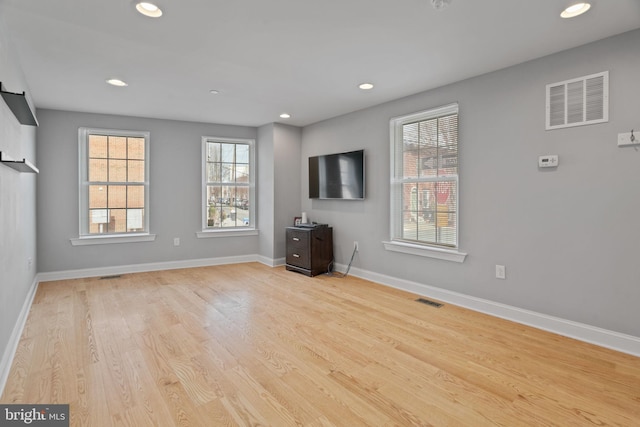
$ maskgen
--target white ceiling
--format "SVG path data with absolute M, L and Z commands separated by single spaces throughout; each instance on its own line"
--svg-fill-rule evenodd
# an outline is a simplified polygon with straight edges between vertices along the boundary
M 301 126 L 533 59 L 640 27 L 640 0 L 592 0 L 593 7 L 586 15 L 568 20 L 559 18 L 563 0 L 454 0 L 449 8 L 436 12 L 426 0 L 158 0 L 165 13 L 160 19 L 145 18 L 135 11 L 132 0 L 0 0 L 0 15 L 17 53 L 29 87 L 4 89 L 16 92 L 28 89 L 37 108 L 44 108 L 254 126 L 277 122 Z M 104 83 L 109 77 L 118 77 L 130 83 L 126 88 L 115 88 Z M 356 86 L 364 81 L 376 84 L 374 90 L 362 91 Z M 293 115 L 289 120 L 278 118 L 283 111 Z M 221 91 L 218 95 L 209 94 L 210 89 Z

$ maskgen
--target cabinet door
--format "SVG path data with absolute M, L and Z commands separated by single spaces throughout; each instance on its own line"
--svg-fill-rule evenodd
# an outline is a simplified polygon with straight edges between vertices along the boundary
M 310 268 L 314 275 L 326 272 L 333 259 L 332 227 L 322 227 L 314 231 L 310 241 L 311 253 L 311 264 Z

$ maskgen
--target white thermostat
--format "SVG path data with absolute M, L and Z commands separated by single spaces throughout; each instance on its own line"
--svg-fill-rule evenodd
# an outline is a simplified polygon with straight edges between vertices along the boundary
M 543 156 L 539 156 L 538 161 L 538 167 L 543 168 L 557 167 L 558 165 L 558 155 L 545 155 Z

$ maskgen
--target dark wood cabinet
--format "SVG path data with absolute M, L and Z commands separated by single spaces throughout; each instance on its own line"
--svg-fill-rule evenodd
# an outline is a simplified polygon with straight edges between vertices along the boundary
M 332 227 L 324 226 L 318 226 L 313 228 L 295 227 L 288 227 L 286 230 L 286 269 L 299 272 L 309 276 L 313 276 L 328 272 L 333 259 Z

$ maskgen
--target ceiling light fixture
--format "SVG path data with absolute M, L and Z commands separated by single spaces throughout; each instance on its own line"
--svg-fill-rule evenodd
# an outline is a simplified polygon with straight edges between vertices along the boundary
M 208 92 L 210 92 L 210 94 L 216 95 L 220 93 L 218 90 L 212 89 Z
M 128 84 L 122 80 L 116 78 L 113 78 L 106 80 L 107 83 L 113 86 L 121 87 L 125 87 L 129 85 Z
M 287 113 L 283 113 L 278 117 L 285 119 L 287 119 L 291 117 L 291 115 Z
M 163 12 L 156 4 L 149 2 L 142 1 L 144 2 L 137 2 L 135 6 L 137 11 L 142 14 L 148 17 L 156 18 L 162 16 Z
M 431 0 L 431 3 L 434 9 L 439 10 L 445 9 L 447 7 L 451 4 L 452 0 Z
M 369 90 L 373 88 L 374 86 L 373 84 L 369 83 L 363 83 L 358 86 L 358 87 L 363 90 Z
M 591 7 L 590 3 L 586 2 L 578 2 L 576 3 L 572 3 L 559 15 L 563 18 L 572 18 L 580 15 L 588 11 Z

